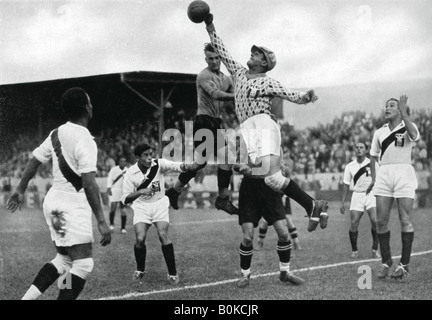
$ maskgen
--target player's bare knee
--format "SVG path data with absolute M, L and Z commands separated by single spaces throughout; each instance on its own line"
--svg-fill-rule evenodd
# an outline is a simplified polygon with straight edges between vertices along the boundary
M 167 231 L 163 230 L 161 231 L 159 231 L 159 239 L 162 244 L 162 245 L 166 245 L 170 243 L 170 241 Z
M 81 259 L 73 261 L 72 266 L 70 273 L 71 273 L 85 280 L 92 271 L 94 266 L 94 262 L 93 258 L 87 258 L 85 259 Z
M 265 177 L 265 183 L 271 188 L 276 191 L 281 191 L 285 189 L 288 185 L 290 180 L 287 178 L 283 176 L 281 171 L 278 171 L 278 172 L 272 175 Z
M 251 238 L 247 237 L 245 238 L 244 236 L 242 242 L 243 246 L 247 247 L 251 247 L 253 244 L 253 240 Z
M 404 221 L 401 221 L 401 231 L 404 232 L 412 232 L 413 230 L 413 226 L 411 222 L 406 220 L 402 220 Z
M 138 248 L 143 248 L 145 244 L 145 237 L 143 236 L 137 236 L 136 239 L 135 246 Z

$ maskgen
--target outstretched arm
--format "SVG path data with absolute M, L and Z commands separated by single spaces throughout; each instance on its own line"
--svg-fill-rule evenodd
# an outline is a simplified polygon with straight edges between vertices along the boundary
M 233 75 L 240 69 L 245 68 L 241 64 L 233 60 L 230 54 L 226 48 L 223 42 L 216 33 L 214 24 L 213 23 L 213 15 L 209 14 L 205 22 L 207 31 L 210 37 L 212 45 L 216 52 L 219 56 L 229 72 Z
M 319 98 L 315 94 L 313 90 L 311 90 L 304 92 L 287 88 L 280 83 L 279 81 L 269 78 L 269 82 L 267 86 L 265 94 L 272 96 L 276 96 L 282 99 L 298 104 L 306 104 L 310 102 L 314 102 Z

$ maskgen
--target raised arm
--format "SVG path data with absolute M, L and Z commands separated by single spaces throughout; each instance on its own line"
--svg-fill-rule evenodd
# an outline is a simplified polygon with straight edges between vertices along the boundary
M 206 21 L 205 20 L 206 25 L 206 29 L 209 35 L 212 44 L 216 52 L 220 57 L 230 74 L 234 75 L 239 70 L 244 68 L 239 62 L 234 61 L 230 54 L 226 48 L 223 42 L 216 33 L 214 24 L 213 23 L 213 15 L 210 13 Z
M 407 130 L 408 135 L 411 141 L 418 141 L 420 137 L 420 136 L 419 132 L 417 128 L 413 123 L 410 118 L 407 111 L 407 102 L 408 98 L 406 95 L 402 95 L 399 101 L 398 108 L 401 114 L 403 121 L 404 119 L 405 126 Z

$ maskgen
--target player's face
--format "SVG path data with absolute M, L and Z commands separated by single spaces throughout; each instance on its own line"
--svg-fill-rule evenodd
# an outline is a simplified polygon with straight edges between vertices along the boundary
M 221 62 L 220 58 L 216 53 L 208 51 L 206 51 L 205 54 L 205 60 L 208 65 L 209 68 L 213 71 L 219 71 Z
M 393 100 L 389 100 L 391 101 L 388 101 L 384 109 L 385 117 L 386 120 L 390 120 L 395 118 L 396 117 L 400 114 L 398 107 L 398 102 Z
M 366 148 L 364 144 L 362 143 L 357 143 L 355 146 L 355 153 L 357 157 L 361 157 L 365 155 L 366 153 Z
M 152 165 L 151 164 L 153 153 L 152 149 L 150 149 L 145 151 L 144 151 L 139 158 L 137 158 L 138 163 L 142 166 L 148 168 Z
M 259 66 L 263 66 L 263 63 L 266 63 L 265 57 L 263 53 L 259 50 L 255 50 L 257 49 L 253 50 L 252 50 L 250 58 L 248 62 L 247 63 L 248 67 L 251 68 Z
M 119 166 L 122 170 L 126 165 L 126 159 L 124 158 L 120 158 L 119 162 Z

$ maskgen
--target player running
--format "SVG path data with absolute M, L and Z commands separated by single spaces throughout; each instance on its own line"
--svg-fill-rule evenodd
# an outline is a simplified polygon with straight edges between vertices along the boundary
M 414 230 L 410 216 L 418 183 L 414 169 L 411 163 L 411 154 L 414 143 L 420 139 L 420 134 L 416 125 L 411 121 L 407 104 L 407 95 L 402 95 L 399 100 L 392 98 L 387 101 L 385 107 L 385 119 L 389 122 L 374 133 L 370 152 L 371 156 L 371 165 L 372 181 L 367 191 L 372 191 L 376 197 L 377 211 L 377 230 L 382 259 L 382 265 L 377 278 L 384 278 L 388 276 L 393 263 L 391 255 L 390 242 L 390 232 L 388 225 L 391 209 L 395 198 L 397 202 L 400 222 L 401 224 L 402 252 L 400 261 L 390 278 L 401 279 L 407 276 L 409 272 L 409 265 L 414 234 Z M 380 166 L 378 173 L 376 168 L 377 162 Z
M 365 142 L 357 142 L 355 146 L 356 159 L 347 164 L 344 171 L 343 186 L 340 211 L 343 215 L 345 212 L 345 202 L 352 181 L 353 184 L 353 190 L 350 207 L 351 221 L 349 232 L 349 237 L 352 249 L 351 258 L 358 258 L 357 237 L 358 239 L 358 228 L 361 218 L 366 210 L 369 216 L 371 224 L 371 230 L 373 243 L 372 246 L 372 258 L 380 258 L 378 251 L 378 238 L 376 230 L 377 226 L 376 207 L 376 202 L 375 197 L 372 193 L 366 194 L 366 192 L 372 180 L 370 166 L 370 159 L 365 156 L 367 151 Z
M 263 163 L 260 172 L 255 174 L 263 176 L 266 184 L 276 191 L 281 191 L 304 207 L 309 217 L 308 232 L 314 231 L 319 224 L 322 229 L 327 228 L 328 216 L 327 212 L 328 206 L 327 201 L 315 200 L 304 191 L 292 180 L 283 176 L 280 167 L 280 155 L 281 137 L 279 125 L 270 117 L 271 109 L 271 99 L 276 96 L 297 104 L 306 104 L 310 102 L 315 102 L 318 98 L 312 89 L 305 93 L 284 88 L 281 83 L 267 76 L 266 73 L 274 68 L 276 64 L 276 58 L 274 53 L 266 47 L 253 45 L 251 49 L 251 55 L 246 68 L 234 61 L 216 32 L 213 22 L 213 15 L 209 14 L 205 21 L 212 45 L 234 79 L 235 107 L 236 113 L 239 120 L 243 137 L 246 144 L 249 156 L 255 164 Z M 265 140 L 261 134 L 264 130 L 268 135 Z

